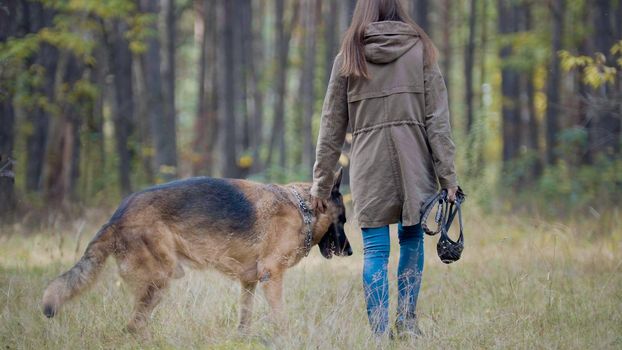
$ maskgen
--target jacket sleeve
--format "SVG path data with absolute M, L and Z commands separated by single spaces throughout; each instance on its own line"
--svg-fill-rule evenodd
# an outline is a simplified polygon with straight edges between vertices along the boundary
M 455 152 L 455 145 L 452 139 L 450 121 L 450 116 L 448 102 L 448 95 L 444 80 L 437 63 L 424 67 L 425 101 L 425 108 L 426 112 L 425 127 L 428 141 L 430 145 L 434 164 L 439 183 L 442 188 L 448 188 L 458 185 L 454 164 Z
M 335 59 L 330 78 L 323 106 L 319 134 L 316 149 L 316 160 L 313 169 L 313 184 L 311 190 L 311 194 L 316 197 L 324 199 L 328 198 L 332 189 L 334 173 L 334 169 L 340 156 L 346 133 L 348 122 L 347 83 L 347 77 L 340 76 L 341 58 L 339 54 Z

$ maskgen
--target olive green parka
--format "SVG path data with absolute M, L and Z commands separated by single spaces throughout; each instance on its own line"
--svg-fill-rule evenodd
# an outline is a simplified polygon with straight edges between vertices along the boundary
M 424 45 L 415 29 L 403 22 L 385 21 L 370 23 L 366 29 L 364 39 L 365 54 L 370 78 L 345 77 L 340 74 L 342 56 L 338 54 L 334 63 L 323 107 L 313 175 L 312 195 L 324 199 L 329 197 L 333 182 L 334 169 L 340 156 L 348 124 L 352 131 L 352 144 L 350 158 L 350 183 L 355 217 L 360 227 L 377 227 L 402 221 L 402 225 L 409 226 L 419 223 L 421 205 L 424 200 L 438 191 L 439 184 L 442 189 L 458 185 L 454 165 L 455 146 L 451 136 L 447 92 L 443 78 L 437 64 L 433 63 L 424 66 Z

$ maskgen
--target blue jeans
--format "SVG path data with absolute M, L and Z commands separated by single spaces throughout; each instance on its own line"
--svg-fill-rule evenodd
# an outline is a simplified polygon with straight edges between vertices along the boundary
M 368 317 L 373 332 L 377 334 L 383 334 L 388 330 L 389 318 L 389 292 L 387 268 L 390 251 L 390 243 L 389 226 L 374 228 L 363 228 L 364 261 L 363 278 Z M 421 283 L 424 261 L 423 231 L 420 224 L 412 226 L 403 226 L 399 222 L 398 227 L 398 233 L 400 248 L 400 255 L 398 267 L 398 301 L 397 320 L 401 321 L 415 317 L 416 305 Z

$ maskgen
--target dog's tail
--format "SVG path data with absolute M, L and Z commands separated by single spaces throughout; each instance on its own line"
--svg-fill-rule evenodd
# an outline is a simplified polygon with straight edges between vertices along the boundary
M 107 258 L 113 252 L 115 245 L 115 230 L 114 225 L 105 224 L 98 232 L 88 246 L 84 254 L 81 258 L 72 268 L 56 278 L 49 284 L 44 293 L 42 302 L 44 314 L 49 318 L 53 317 L 64 303 L 86 289 L 95 281 Z

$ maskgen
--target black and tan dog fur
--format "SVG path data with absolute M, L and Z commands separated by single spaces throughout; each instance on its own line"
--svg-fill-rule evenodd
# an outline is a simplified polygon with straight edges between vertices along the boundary
M 286 269 L 298 263 L 305 255 L 304 242 L 305 228 L 297 200 L 291 189 L 296 189 L 308 203 L 310 184 L 300 183 L 285 185 L 262 184 L 245 180 L 221 179 L 201 177 L 172 182 L 132 194 L 124 200 L 110 219 L 95 236 L 76 265 L 50 283 L 43 295 L 43 308 L 46 316 L 54 317 L 61 305 L 87 288 L 94 281 L 109 255 L 115 256 L 121 277 L 132 287 L 135 298 L 133 314 L 126 329 L 143 332 L 152 312 L 172 279 L 184 276 L 184 266 L 202 269 L 212 267 L 239 280 L 241 284 L 240 331 L 246 330 L 250 322 L 255 288 L 261 280 L 274 319 L 279 319 L 283 308 L 282 299 L 283 276 Z M 325 213 L 314 213 L 312 224 L 313 240 L 311 245 L 319 244 L 321 254 L 328 258 L 334 255 L 351 255 L 352 251 L 344 232 L 345 210 L 339 188 L 342 174 L 339 170 Z

